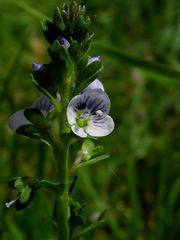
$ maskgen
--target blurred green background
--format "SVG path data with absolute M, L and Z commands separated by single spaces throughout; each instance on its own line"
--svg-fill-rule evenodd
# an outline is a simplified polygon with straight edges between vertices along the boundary
M 91 52 L 92 56 L 101 55 L 104 68 L 99 78 L 103 83 L 112 101 L 111 117 L 113 116 L 116 126 L 113 133 L 109 136 L 98 140 L 98 144 L 103 144 L 106 153 L 110 153 L 111 157 L 106 160 L 80 172 L 74 196 L 82 203 L 87 205 L 90 221 L 96 218 L 103 210 L 107 209 L 105 225 L 86 237 L 85 240 L 178 240 L 180 235 L 180 158 L 178 137 L 180 136 L 178 115 L 180 110 L 179 98 L 180 60 L 180 0 L 175 0 L 87 0 L 78 2 L 86 5 L 87 11 L 92 21 L 92 30 L 95 34 L 94 41 Z M 6 209 L 4 203 L 15 198 L 15 192 L 10 190 L 7 183 L 10 178 L 17 176 L 34 176 L 56 180 L 55 165 L 51 152 L 42 144 L 14 133 L 8 129 L 7 122 L 10 115 L 14 112 L 30 105 L 39 94 L 32 84 L 29 74 L 32 62 L 46 62 L 48 58 L 46 51 L 47 45 L 42 35 L 40 22 L 47 17 L 51 17 L 54 9 L 57 5 L 61 5 L 63 1 L 33 0 L 20 1 L 0 0 L 0 108 L 1 112 L 0 117 L 0 239 L 7 240 L 43 239 L 51 240 L 56 239 L 51 219 L 54 195 L 47 191 L 39 192 L 32 203 L 24 211 L 16 212 L 14 208 Z M 163 63 L 165 67 L 158 66 Z M 149 66 L 147 62 L 152 62 Z

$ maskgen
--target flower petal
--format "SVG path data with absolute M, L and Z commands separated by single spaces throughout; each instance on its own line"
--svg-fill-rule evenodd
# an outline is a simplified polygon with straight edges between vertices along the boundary
M 114 122 L 112 118 L 108 115 L 106 116 L 102 119 L 98 120 L 93 120 L 93 119 L 89 122 L 89 126 L 86 129 L 87 134 L 93 137 L 101 137 L 109 135 L 113 130 L 114 128 Z
M 100 61 L 100 56 L 95 56 L 97 57 L 89 57 L 88 60 L 87 66 L 91 64 L 91 63 L 96 61 Z
M 40 111 L 41 111 L 44 116 L 46 117 L 48 113 L 52 110 L 54 106 L 47 96 L 41 96 L 33 102 L 32 107 L 32 108 L 36 108 Z
M 24 115 L 24 110 L 22 110 L 15 112 L 9 119 L 8 124 L 10 128 L 14 131 L 15 131 L 20 127 L 25 125 L 29 125 L 32 124 Z
M 100 89 L 90 89 L 81 94 L 79 100 L 71 103 L 74 104 L 74 108 L 78 110 L 81 110 L 86 109 L 90 111 L 92 115 L 96 115 L 96 113 L 99 109 L 100 110 L 104 113 L 108 114 L 110 110 L 110 104 L 111 106 L 110 100 L 108 96 L 105 92 Z
M 34 63 L 32 63 L 32 66 L 33 70 L 37 71 L 41 71 L 44 72 L 48 69 L 42 64 Z
M 100 90 L 104 91 L 104 87 L 102 83 L 97 79 L 96 79 L 84 89 L 82 90 L 80 94 L 81 94 L 90 89 L 102 89 Z
M 80 96 L 75 96 L 70 102 L 67 108 L 66 114 L 67 116 L 68 123 L 71 125 L 76 124 L 76 106 L 80 100 Z
M 69 42 L 66 38 L 60 37 L 58 38 L 60 39 L 58 39 L 60 43 L 61 44 L 66 48 L 68 49 L 70 47 L 70 43 Z
M 80 128 L 76 125 L 72 125 L 71 128 L 74 133 L 79 136 L 83 138 L 86 138 L 88 136 L 84 128 Z

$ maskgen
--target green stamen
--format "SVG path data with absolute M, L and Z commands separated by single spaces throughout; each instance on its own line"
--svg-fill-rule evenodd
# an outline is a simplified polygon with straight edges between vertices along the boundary
M 87 127 L 89 125 L 89 121 L 90 119 L 89 114 L 85 113 L 87 114 L 83 113 L 78 113 L 76 120 L 76 122 L 78 126 L 78 127 L 83 128 Z

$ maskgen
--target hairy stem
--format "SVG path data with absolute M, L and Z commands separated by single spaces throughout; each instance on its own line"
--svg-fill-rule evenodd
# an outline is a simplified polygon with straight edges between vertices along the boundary
M 58 172 L 59 183 L 64 186 L 64 191 L 59 194 L 57 201 L 57 210 L 58 230 L 58 239 L 61 240 L 69 240 L 70 232 L 69 224 L 68 223 L 70 215 L 69 206 L 69 196 L 68 175 L 68 169 L 69 147 L 69 143 L 67 138 L 62 136 L 69 131 L 69 129 L 66 124 L 66 109 L 68 104 L 70 100 L 71 91 L 72 87 L 72 75 L 67 77 L 66 81 L 64 81 L 64 85 L 62 95 L 62 103 L 61 101 L 62 108 L 61 117 L 60 115 L 59 136 L 61 140 L 63 137 L 63 143 L 62 141 L 58 143 L 55 147 L 54 152 L 57 162 Z
M 65 186 L 64 187 L 63 191 L 60 191 L 57 198 L 57 219 L 58 235 L 58 239 L 61 240 L 69 240 L 69 223 L 68 225 L 69 217 L 69 200 L 68 181 L 68 154 L 69 148 L 67 145 L 65 146 L 60 143 L 57 147 L 54 152 L 57 161 L 58 175 L 58 181 L 61 185 Z

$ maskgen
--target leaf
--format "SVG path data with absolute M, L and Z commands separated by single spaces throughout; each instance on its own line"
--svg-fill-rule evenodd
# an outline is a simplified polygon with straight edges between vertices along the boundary
M 58 7 L 57 7 L 54 12 L 53 19 L 53 21 L 57 28 L 58 29 L 61 31 L 62 31 L 66 28 L 65 27 L 61 14 L 61 13 Z
M 28 137 L 35 139 L 39 139 L 41 138 L 40 135 L 40 129 L 37 127 L 33 125 L 24 125 L 20 127 L 15 131 L 19 134 L 21 134 Z
M 109 158 L 110 155 L 106 155 L 108 154 L 104 155 L 103 155 L 93 158 L 92 159 L 85 162 L 83 162 L 76 166 L 74 170 L 73 169 L 73 173 L 80 169 L 81 168 L 86 167 L 101 161 L 106 159 Z
M 105 223 L 104 220 L 99 220 L 101 221 L 95 221 L 97 222 L 93 223 L 89 226 L 80 232 L 76 234 L 73 238 L 73 240 L 80 240 L 80 238 L 86 235 L 90 232 L 100 227 Z
M 59 192 L 57 193 L 61 194 L 63 193 L 65 189 L 65 185 L 60 183 L 53 182 L 48 180 L 41 180 L 40 183 L 41 187 L 44 187 L 56 192 Z
M 38 83 L 34 78 L 32 74 L 31 73 L 32 81 L 33 83 L 38 90 L 48 97 L 49 97 L 49 98 L 53 104 L 56 110 L 56 111 L 60 113 L 61 111 L 61 105 L 59 101 L 49 92 L 38 84 Z
M 71 198 L 70 199 L 70 225 L 73 226 L 80 226 L 84 225 L 87 219 L 87 212 L 86 207 L 81 205 L 80 203 L 76 201 Z

